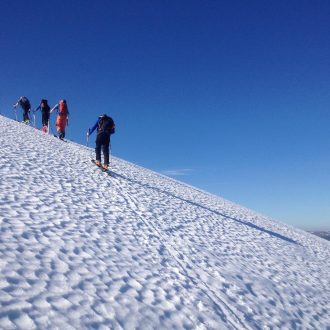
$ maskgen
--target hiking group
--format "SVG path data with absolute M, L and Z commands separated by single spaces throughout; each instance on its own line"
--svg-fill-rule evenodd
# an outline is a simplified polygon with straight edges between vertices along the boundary
M 57 130 L 58 136 L 62 141 L 65 136 L 65 129 L 68 124 L 69 113 L 67 105 L 66 100 L 61 100 L 52 108 L 48 105 L 48 101 L 46 99 L 42 99 L 39 105 L 36 109 L 31 111 L 35 119 L 36 111 L 41 110 L 42 116 L 42 131 L 46 133 L 50 131 L 50 114 L 56 110 L 57 110 L 56 128 Z M 23 109 L 23 123 L 30 124 L 31 103 L 26 96 L 21 96 L 14 106 L 15 111 L 16 119 L 17 120 L 16 108 L 19 106 Z
M 115 124 L 112 118 L 103 113 L 98 118 L 96 122 L 87 132 L 87 139 L 89 140 L 90 135 L 96 130 L 95 164 L 105 170 L 107 170 L 109 166 L 109 162 L 110 136 L 115 133 Z M 35 125 L 35 113 L 40 110 L 42 115 L 42 131 L 49 134 L 50 128 L 50 114 L 57 110 L 56 126 L 57 132 L 56 136 L 62 140 L 65 138 L 65 130 L 68 125 L 69 112 L 66 100 L 61 100 L 51 109 L 46 99 L 42 99 L 38 107 L 32 111 L 34 118 L 34 127 Z M 23 123 L 30 125 L 30 120 L 31 104 L 27 97 L 21 96 L 14 106 L 16 120 L 18 120 L 16 110 L 19 105 L 23 111 Z M 101 161 L 101 151 L 103 154 L 103 165 Z

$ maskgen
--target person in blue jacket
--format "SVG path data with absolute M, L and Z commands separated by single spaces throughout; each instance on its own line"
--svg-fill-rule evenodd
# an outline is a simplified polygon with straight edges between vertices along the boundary
M 96 156 L 96 160 L 95 162 L 97 166 L 101 166 L 105 169 L 108 169 L 109 163 L 109 153 L 110 139 L 110 135 L 115 133 L 115 124 L 112 118 L 104 114 L 99 116 L 97 121 L 93 127 L 88 129 L 87 136 L 89 137 L 97 128 L 96 145 L 95 150 Z M 101 150 L 103 151 L 103 156 L 104 160 L 103 167 L 101 161 Z

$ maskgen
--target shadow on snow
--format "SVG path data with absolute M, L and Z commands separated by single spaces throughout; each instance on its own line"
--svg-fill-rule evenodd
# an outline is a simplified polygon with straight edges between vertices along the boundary
M 292 239 L 275 232 L 266 229 L 256 225 L 250 222 L 250 221 L 238 219 L 215 210 L 203 205 L 181 197 L 169 192 L 153 186 L 141 182 L 127 177 L 121 174 L 110 172 L 109 175 L 113 177 L 117 177 L 131 182 L 139 185 L 145 188 L 153 190 L 171 197 L 178 199 L 191 205 L 208 211 L 220 216 L 221 216 L 252 228 L 268 234 L 273 237 L 284 240 L 289 243 L 300 244 Z

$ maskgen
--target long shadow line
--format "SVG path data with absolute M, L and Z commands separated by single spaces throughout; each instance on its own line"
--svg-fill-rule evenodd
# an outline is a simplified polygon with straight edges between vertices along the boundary
M 184 198 L 178 196 L 174 194 L 156 187 L 141 182 L 127 177 L 118 173 L 110 172 L 109 175 L 113 177 L 118 177 L 131 182 L 139 185 L 145 188 L 150 189 L 185 202 L 191 205 L 196 207 L 201 208 L 217 215 L 221 216 L 252 228 L 268 234 L 276 238 L 281 239 L 289 243 L 298 244 L 299 246 L 299 243 L 292 239 L 275 232 L 266 229 L 256 225 L 250 222 L 250 221 L 238 219 L 225 214 L 200 204 Z

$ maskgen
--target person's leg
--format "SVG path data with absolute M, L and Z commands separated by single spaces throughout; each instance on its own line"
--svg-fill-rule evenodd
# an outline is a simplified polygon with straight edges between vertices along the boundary
M 28 110 L 30 109 L 23 109 L 23 120 L 25 123 L 29 123 L 29 119 Z
M 101 153 L 102 141 L 102 137 L 99 133 L 96 138 L 96 145 L 95 150 L 96 158 L 96 162 L 99 166 L 101 163 Z
M 42 112 L 42 125 L 44 126 L 48 126 L 49 114 L 46 112 Z
M 107 134 L 104 138 L 104 141 L 102 146 L 104 158 L 104 166 L 108 167 L 109 163 L 109 149 L 110 139 L 110 135 Z

